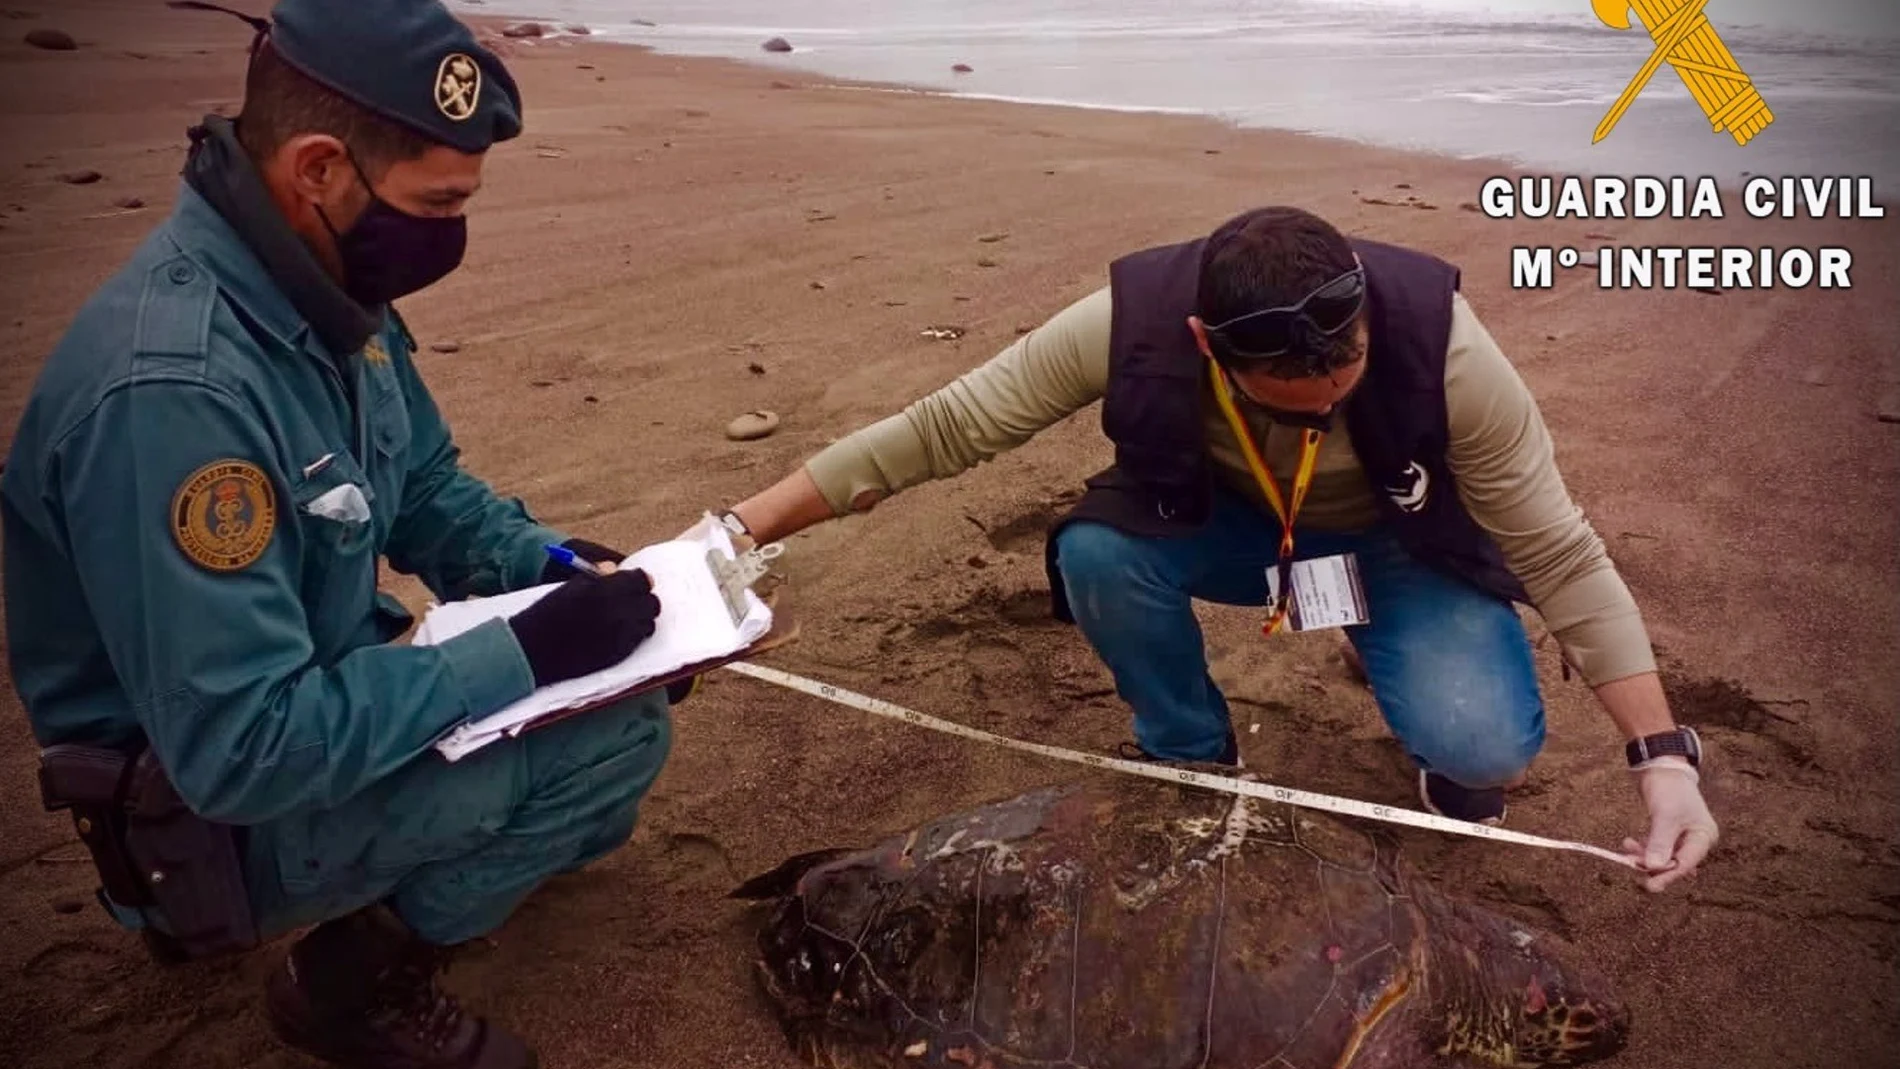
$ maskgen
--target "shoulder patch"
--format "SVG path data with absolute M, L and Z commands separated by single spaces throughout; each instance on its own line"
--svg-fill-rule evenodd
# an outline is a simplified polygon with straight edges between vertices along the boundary
M 252 462 L 231 458 L 210 462 L 189 475 L 174 494 L 170 516 L 173 538 L 187 558 L 206 570 L 223 573 L 238 571 L 260 559 L 272 538 L 277 519 L 275 491 L 266 473 Z

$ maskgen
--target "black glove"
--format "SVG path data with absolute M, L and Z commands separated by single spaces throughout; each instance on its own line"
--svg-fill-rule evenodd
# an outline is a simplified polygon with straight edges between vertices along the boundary
M 584 574 L 565 582 L 508 621 L 525 654 L 538 687 L 589 674 L 621 661 L 654 632 L 661 607 L 645 571 L 636 568 L 598 577 Z
M 627 555 L 610 548 L 584 539 L 572 538 L 560 544 L 583 559 L 595 564 L 610 563 L 618 565 Z M 583 573 L 556 560 L 549 559 L 544 566 L 541 577 L 543 583 L 559 582 Z

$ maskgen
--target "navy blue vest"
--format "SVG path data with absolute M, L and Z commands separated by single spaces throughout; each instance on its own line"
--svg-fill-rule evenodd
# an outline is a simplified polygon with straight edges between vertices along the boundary
M 1458 268 L 1426 253 L 1357 238 L 1352 243 L 1368 274 L 1370 348 L 1364 380 L 1343 407 L 1344 420 L 1383 517 L 1412 555 L 1501 599 L 1528 603 L 1528 596 L 1490 536 L 1472 519 L 1459 500 L 1446 456 L 1449 434 L 1443 381 L 1454 294 L 1461 280 Z M 1045 558 L 1058 618 L 1072 623 L 1057 567 L 1055 537 L 1070 521 L 1093 520 L 1142 536 L 1171 537 L 1195 531 L 1209 516 L 1215 484 L 1206 438 L 1206 408 L 1211 398 L 1205 362 L 1185 322 L 1194 310 L 1204 239 L 1141 250 L 1111 263 L 1113 303 L 1109 384 L 1103 402 L 1103 430 L 1115 445 L 1115 464 L 1087 480 L 1084 497 L 1049 532 Z

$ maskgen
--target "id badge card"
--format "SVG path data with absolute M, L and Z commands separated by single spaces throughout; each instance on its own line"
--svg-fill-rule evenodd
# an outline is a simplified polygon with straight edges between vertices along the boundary
M 1286 624 L 1293 631 L 1312 631 L 1365 624 L 1369 622 L 1367 605 L 1355 554 L 1344 554 L 1294 562 L 1289 570 L 1293 591 L 1289 603 Z M 1279 570 L 1276 563 L 1266 569 L 1270 605 L 1279 597 Z

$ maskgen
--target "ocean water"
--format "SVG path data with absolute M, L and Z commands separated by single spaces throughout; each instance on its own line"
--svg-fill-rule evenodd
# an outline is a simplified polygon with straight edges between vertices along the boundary
M 1640 21 L 1620 32 L 1599 21 L 1587 0 L 793 0 L 486 0 L 477 7 L 449 0 L 459 10 L 586 24 L 596 35 L 674 53 L 735 58 L 820 76 L 895 83 L 917 90 L 1078 106 L 1207 114 L 1240 125 L 1300 130 L 1460 156 L 1497 158 L 1550 173 L 1711 177 L 1730 187 L 1746 174 L 1871 176 L 1882 200 L 1900 188 L 1900 0 L 1708 0 L 1705 11 L 1738 65 L 1753 79 L 1776 118 L 1746 146 L 1713 130 L 1679 74 L 1662 66 L 1603 142 L 1592 144 L 1592 133 L 1654 48 Z M 774 35 L 789 40 L 793 53 L 766 53 L 759 45 Z

